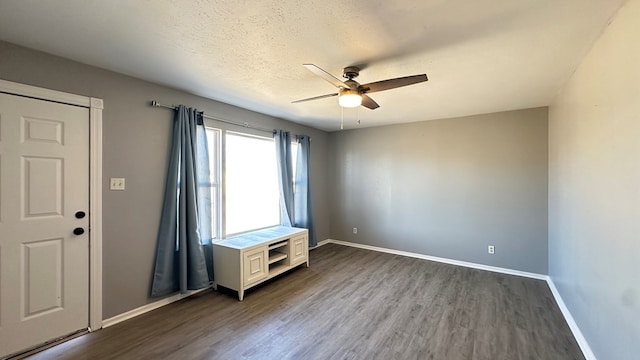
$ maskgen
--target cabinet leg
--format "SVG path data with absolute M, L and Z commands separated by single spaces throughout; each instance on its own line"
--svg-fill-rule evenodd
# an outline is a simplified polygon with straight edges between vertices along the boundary
M 238 293 L 239 301 L 243 301 L 244 294 L 244 290 L 239 290 Z
M 309 261 L 307 258 L 306 265 L 307 269 L 309 266 Z

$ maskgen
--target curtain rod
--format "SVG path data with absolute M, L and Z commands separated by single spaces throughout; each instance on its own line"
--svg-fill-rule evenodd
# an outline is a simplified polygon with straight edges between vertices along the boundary
M 229 124 L 243 127 L 257 130 L 273 134 L 274 129 L 269 129 L 252 126 L 246 122 L 242 123 L 211 116 L 207 115 L 203 113 L 203 117 L 209 119 Z M 151 106 L 156 107 L 161 107 L 176 110 L 179 108 L 174 105 L 170 105 L 172 106 L 162 104 L 155 100 L 151 102 Z

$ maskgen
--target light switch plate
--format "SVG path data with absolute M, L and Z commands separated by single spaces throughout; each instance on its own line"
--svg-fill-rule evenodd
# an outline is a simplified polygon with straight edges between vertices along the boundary
M 125 190 L 125 178 L 110 178 L 110 190 Z

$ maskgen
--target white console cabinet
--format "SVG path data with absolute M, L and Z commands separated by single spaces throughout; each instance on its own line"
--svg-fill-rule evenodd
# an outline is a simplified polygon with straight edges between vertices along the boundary
M 219 285 L 237 291 L 239 300 L 243 300 L 245 290 L 305 263 L 309 267 L 308 254 L 308 229 L 278 226 L 251 232 L 232 237 L 213 243 L 214 285 L 215 289 Z

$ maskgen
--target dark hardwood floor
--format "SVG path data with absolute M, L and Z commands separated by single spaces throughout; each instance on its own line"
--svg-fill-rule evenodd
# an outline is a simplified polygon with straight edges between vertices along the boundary
M 423 260 L 330 244 L 311 251 L 311 267 L 298 269 L 248 292 L 243 302 L 239 302 L 234 292 L 205 292 L 116 325 L 75 339 L 37 354 L 31 359 L 453 359 L 546 359 L 584 359 L 545 282 L 537 280 L 460 267 Z

